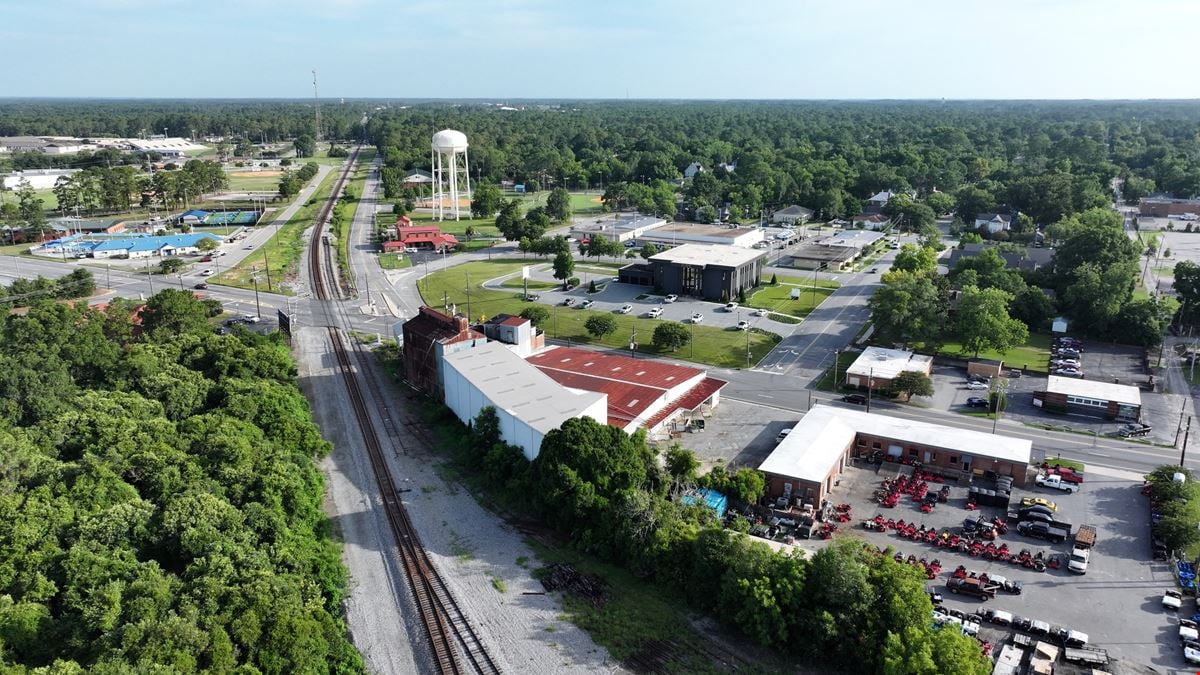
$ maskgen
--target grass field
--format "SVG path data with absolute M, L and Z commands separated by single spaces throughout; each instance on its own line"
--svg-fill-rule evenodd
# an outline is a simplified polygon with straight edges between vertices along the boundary
M 252 256 L 243 260 L 236 266 L 210 279 L 210 283 L 215 283 L 243 288 L 253 288 L 252 274 L 260 273 L 267 267 L 272 281 L 271 291 L 283 293 L 278 284 L 282 281 L 294 279 L 304 246 L 301 234 L 312 225 L 322 205 L 329 195 L 337 176 L 337 171 L 330 171 L 322 181 L 314 193 L 286 224 L 282 225 L 274 236 Z M 265 274 L 259 284 L 259 290 L 268 290 L 265 286 Z
M 253 173 L 245 171 L 234 171 L 229 174 L 229 190 L 234 192 L 251 191 L 261 191 L 274 192 L 278 190 L 281 172 L 271 171 L 264 171 Z M 234 174 L 248 174 L 246 175 L 232 175 Z
M 603 192 L 570 192 L 570 203 L 573 217 L 595 215 L 604 213 L 603 205 L 598 201 Z M 550 190 L 544 190 L 532 195 L 518 195 L 514 193 L 506 192 L 504 197 L 511 198 L 515 197 L 523 199 L 526 212 L 536 206 L 544 206 L 550 193 Z
M 983 359 L 1003 360 L 1008 366 L 1024 368 L 1036 372 L 1047 373 L 1050 348 L 1052 339 L 1050 335 L 1040 334 L 1030 334 L 1029 339 L 1026 344 L 1016 347 L 1004 354 L 992 351 L 981 351 L 977 357 Z M 939 350 L 939 354 L 957 358 L 976 358 L 973 353 L 963 354 L 960 343 L 948 343 Z
M 193 228 L 193 232 L 198 233 L 205 232 L 220 236 L 226 236 L 242 228 L 239 226 L 198 226 Z
M 386 270 L 401 269 L 405 269 L 411 267 L 411 261 L 409 257 L 401 254 L 381 254 L 376 257 L 381 268 Z
M 788 315 L 799 318 L 805 317 L 840 286 L 836 282 L 820 280 L 814 285 L 811 280 L 792 277 L 779 278 L 779 285 L 773 286 L 764 283 L 748 297 L 745 304 L 750 307 L 767 309 L 775 313 Z M 792 300 L 791 293 L 795 288 L 800 291 L 799 299 Z
M 556 282 L 543 281 L 539 280 L 524 280 L 519 277 L 514 277 L 503 281 L 500 285 L 505 288 L 511 288 L 520 290 L 526 287 L 525 284 L 528 283 L 527 287 L 531 290 L 547 290 L 557 288 L 561 285 Z
M 617 331 L 600 340 L 588 335 L 583 324 L 594 312 L 559 306 L 537 305 L 520 300 L 520 293 L 485 289 L 481 285 L 484 281 L 518 271 L 527 262 L 516 258 L 469 263 L 431 274 L 420 281 L 419 288 L 425 301 L 432 306 L 442 307 L 444 297 L 464 311 L 468 311 L 468 295 L 464 290 L 469 287 L 469 309 L 472 318 L 502 313 L 517 314 L 529 306 L 542 306 L 551 312 L 551 318 L 543 327 L 548 337 L 626 349 L 635 328 L 640 352 L 661 355 L 724 367 L 743 367 L 746 362 L 746 333 L 707 326 L 688 327 L 693 331 L 694 343 L 675 352 L 661 352 L 652 345 L 651 336 L 658 321 L 631 315 L 613 315 L 618 325 Z M 780 338 L 771 334 L 750 332 L 749 339 L 752 362 L 758 362 Z

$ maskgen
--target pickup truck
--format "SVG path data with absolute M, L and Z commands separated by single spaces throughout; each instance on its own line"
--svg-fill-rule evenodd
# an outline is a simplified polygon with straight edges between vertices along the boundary
M 994 598 L 996 594 L 997 588 L 995 585 L 981 583 L 979 579 L 969 578 L 952 578 L 947 581 L 947 588 L 953 594 L 963 594 L 976 596 L 983 601 Z
M 1070 526 L 1057 523 L 1033 522 L 1027 521 L 1021 522 L 1018 526 L 1018 532 L 1025 536 L 1044 539 L 1056 543 L 1064 542 L 1069 535 L 1070 537 L 1071 530 Z
M 1147 436 L 1152 430 L 1152 426 L 1136 422 L 1124 424 L 1117 430 L 1119 435 L 1124 438 Z
M 1080 488 L 1077 484 L 1066 481 L 1061 475 L 1038 475 L 1035 480 L 1036 484 L 1042 487 L 1057 489 L 1072 494 Z
M 1068 571 L 1078 574 L 1085 574 L 1087 569 L 1090 558 L 1090 548 L 1076 545 L 1073 549 L 1068 561 Z

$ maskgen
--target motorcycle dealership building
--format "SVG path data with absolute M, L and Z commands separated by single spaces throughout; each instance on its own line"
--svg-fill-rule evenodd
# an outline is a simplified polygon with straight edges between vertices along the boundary
M 787 497 L 790 504 L 820 506 L 829 496 L 851 458 L 867 459 L 878 453 L 891 462 L 920 462 L 926 469 L 952 477 L 979 475 L 989 471 L 1001 476 L 1011 476 L 1015 486 L 1024 486 L 1032 449 L 1031 441 L 826 405 L 815 405 L 757 468 L 766 474 L 768 497 Z

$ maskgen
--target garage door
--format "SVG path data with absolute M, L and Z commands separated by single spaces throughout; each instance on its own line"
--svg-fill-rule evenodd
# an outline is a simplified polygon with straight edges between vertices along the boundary
M 898 458 L 902 456 L 903 450 L 902 446 L 896 445 L 889 445 L 887 453 L 889 456 Z

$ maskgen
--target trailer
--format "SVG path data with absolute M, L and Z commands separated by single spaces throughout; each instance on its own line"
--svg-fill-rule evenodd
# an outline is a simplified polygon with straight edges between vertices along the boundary
M 1075 545 L 1080 547 L 1091 548 L 1095 546 L 1097 536 L 1097 532 L 1095 526 L 1089 525 L 1080 525 L 1074 536 L 1074 541 Z
M 1064 659 L 1070 663 L 1099 666 L 1107 665 L 1109 661 L 1109 657 L 1106 650 L 1092 647 L 1083 646 L 1079 647 L 1066 647 L 1063 654 Z

